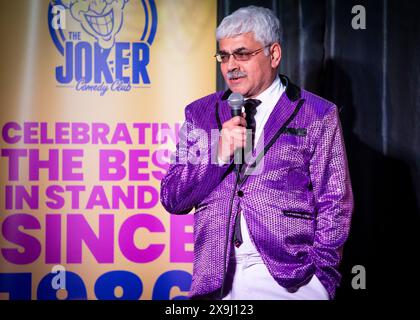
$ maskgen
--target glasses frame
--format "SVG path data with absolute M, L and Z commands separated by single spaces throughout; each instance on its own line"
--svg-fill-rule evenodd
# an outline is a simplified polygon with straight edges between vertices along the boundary
M 236 62 L 237 61 L 247 61 L 251 59 L 251 57 L 255 56 L 266 48 L 271 46 L 273 44 L 270 44 L 263 47 L 262 47 L 250 52 L 244 53 L 235 52 L 231 53 L 226 53 L 227 59 L 225 62 L 223 62 L 223 59 L 219 51 L 218 53 L 217 53 L 213 56 L 216 58 L 217 62 L 222 63 L 226 63 L 230 60 L 230 56 L 233 56 Z M 244 54 L 248 57 L 244 60 L 241 60 L 237 58 L 236 54 L 240 54 L 244 55 Z

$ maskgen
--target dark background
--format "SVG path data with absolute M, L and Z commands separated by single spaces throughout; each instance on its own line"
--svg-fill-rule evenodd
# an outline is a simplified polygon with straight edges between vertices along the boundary
M 420 1 L 410 0 L 280 0 L 274 1 L 218 0 L 218 24 L 223 17 L 244 6 L 257 5 L 273 9 L 279 18 L 283 28 L 281 73 L 286 74 L 294 83 L 335 103 L 340 109 L 340 115 L 344 133 L 354 195 L 355 205 L 350 236 L 345 246 L 341 270 L 343 277 L 336 299 L 408 298 L 420 288 L 420 261 L 420 209 L 420 89 Z M 366 272 L 366 290 L 356 290 L 351 287 L 352 269 L 356 265 L 364 265 Z M 366 10 L 366 30 L 354 30 L 350 24 L 354 15 L 351 11 L 354 5 L 363 5 Z M 218 69 L 218 90 L 225 89 L 223 80 Z

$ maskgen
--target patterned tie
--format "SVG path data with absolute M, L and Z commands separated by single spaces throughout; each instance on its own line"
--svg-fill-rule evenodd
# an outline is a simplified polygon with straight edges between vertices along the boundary
M 251 143 L 251 148 L 247 150 L 253 150 L 255 141 L 255 130 L 256 128 L 255 115 L 257 112 L 257 108 L 261 103 L 261 101 L 256 99 L 247 99 L 244 104 L 246 116 L 247 128 L 252 130 L 252 137 L 251 141 L 246 141 Z
M 251 129 L 252 131 L 251 141 L 247 140 L 247 150 L 254 150 L 256 124 L 255 119 L 255 115 L 257 112 L 257 106 L 261 104 L 261 101 L 256 99 L 247 99 L 244 105 L 245 109 L 247 126 L 247 129 Z M 234 232 L 234 236 L 233 241 L 235 246 L 238 247 L 242 244 L 243 241 L 241 232 L 240 221 L 241 217 L 241 213 L 239 212 L 235 219 Z M 245 163 L 242 163 L 241 168 L 241 175 L 243 175 L 243 172 L 246 167 Z

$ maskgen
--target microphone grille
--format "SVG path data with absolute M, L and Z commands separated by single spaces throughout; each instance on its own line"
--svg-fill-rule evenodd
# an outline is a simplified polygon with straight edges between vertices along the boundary
M 232 92 L 228 98 L 228 103 L 232 109 L 236 109 L 241 108 L 244 102 L 244 98 L 240 93 L 236 93 L 234 92 L 233 94 Z

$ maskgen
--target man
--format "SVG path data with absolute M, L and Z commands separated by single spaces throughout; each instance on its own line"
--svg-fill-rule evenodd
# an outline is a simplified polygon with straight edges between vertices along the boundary
M 194 208 L 194 264 L 190 298 L 252 299 L 332 299 L 341 279 L 338 269 L 344 244 L 349 232 L 353 201 L 344 143 L 336 105 L 293 85 L 286 76 L 278 75 L 281 54 L 279 21 L 269 9 L 252 6 L 238 10 L 223 20 L 216 31 L 219 48 L 216 58 L 220 63 L 221 71 L 230 90 L 210 95 L 188 105 L 185 110 L 186 119 L 180 134 L 180 140 L 172 163 L 161 184 L 161 202 L 168 212 L 175 214 L 186 214 Z M 245 115 L 232 117 L 227 99 L 232 92 L 239 93 L 245 98 Z M 245 159 L 250 160 L 239 167 L 234 162 L 236 151 L 252 150 Z M 219 133 L 216 140 L 207 137 L 215 130 Z M 190 161 L 192 155 L 200 155 L 200 161 Z

